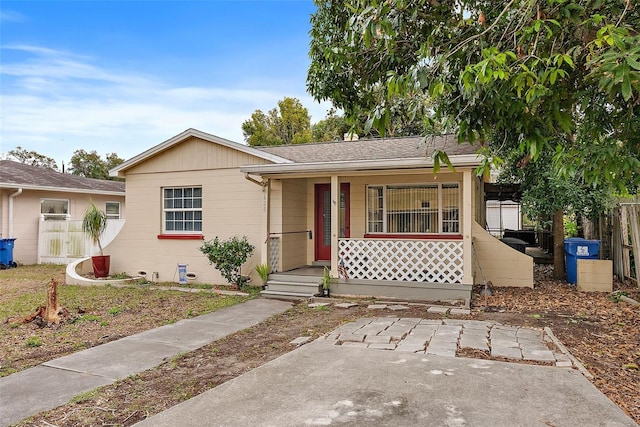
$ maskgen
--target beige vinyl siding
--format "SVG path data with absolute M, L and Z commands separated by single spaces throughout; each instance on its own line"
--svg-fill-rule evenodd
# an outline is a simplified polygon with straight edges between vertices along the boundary
M 203 170 L 237 168 L 241 166 L 270 163 L 263 159 L 226 147 L 194 137 L 191 137 L 178 145 L 160 153 L 127 171 L 127 177 L 133 174 L 139 174 L 162 173 L 195 170 Z
M 292 234 L 286 234 L 282 235 L 282 267 L 284 271 L 307 265 L 307 248 L 308 234 L 299 232 L 311 229 L 307 224 L 307 220 L 305 210 L 307 199 L 306 185 L 305 180 L 301 179 L 285 180 L 283 184 L 285 198 L 283 198 L 282 209 L 283 225 L 281 230 L 284 232 L 297 232 Z
M 475 213 L 475 217 L 474 220 L 480 224 L 486 224 L 486 203 L 484 199 L 484 182 L 483 178 L 479 177 L 475 177 L 473 189 L 474 191 L 473 203 L 474 202 L 472 209 Z
M 203 237 L 207 240 L 246 236 L 256 248 L 253 255 L 243 266 L 243 274 L 251 276 L 254 283 L 260 282 L 253 268 L 260 262 L 265 237 L 261 231 L 264 195 L 262 187 L 247 180 L 235 165 L 243 159 L 250 163 L 257 163 L 261 160 L 218 145 L 193 138 L 169 150 L 128 171 L 126 177 L 127 221 L 123 229 L 108 249 L 114 254 L 111 260 L 111 272 L 125 272 L 132 274 L 142 271 L 147 272 L 147 279 L 152 279 L 152 273 L 157 272 L 159 281 L 177 281 L 177 264 L 188 264 L 187 271 L 198 275 L 194 282 L 224 285 L 225 281 L 199 250 L 203 240 L 158 239 L 157 235 L 162 234 L 162 188 L 167 187 L 202 187 Z M 231 164 L 220 166 L 222 159 L 226 159 Z M 185 166 L 185 171 L 169 170 Z
M 76 220 L 82 219 L 85 211 L 92 199 L 99 208 L 104 209 L 106 201 L 119 201 L 121 205 L 121 218 L 126 218 L 124 197 L 103 195 L 93 195 L 77 193 L 57 192 L 30 190 L 24 190 L 22 194 L 14 198 L 13 236 L 9 236 L 9 219 L 8 214 L 9 196 L 17 190 L 2 190 L 2 238 L 16 237 L 13 253 L 14 260 L 20 264 L 36 264 L 38 257 L 38 238 L 40 215 L 40 200 L 45 199 L 60 199 L 69 201 L 69 219 Z
M 533 258 L 510 247 L 491 235 L 481 226 L 477 222 L 473 222 L 473 241 L 476 257 L 473 263 L 475 283 L 483 284 L 484 280 L 489 281 L 495 286 L 529 287 L 533 289 L 533 267 L 534 263 Z

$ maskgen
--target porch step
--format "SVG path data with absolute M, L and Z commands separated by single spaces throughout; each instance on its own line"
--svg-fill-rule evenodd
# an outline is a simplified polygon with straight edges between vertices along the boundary
M 297 292 L 275 291 L 265 290 L 261 291 L 261 295 L 266 298 L 285 299 L 289 299 L 296 300 L 305 299 L 315 296 L 304 292 Z
M 317 278 L 314 278 L 316 282 L 300 282 L 288 280 L 287 281 L 275 280 L 269 280 L 267 283 L 267 290 L 271 292 L 280 292 L 300 294 L 308 296 L 312 296 L 320 292 L 320 285 Z
M 284 273 L 273 273 L 269 274 L 268 279 L 268 284 L 273 282 L 282 283 L 305 284 L 313 284 L 317 285 L 321 283 L 322 272 L 320 271 L 318 276 L 310 275 L 304 275 Z

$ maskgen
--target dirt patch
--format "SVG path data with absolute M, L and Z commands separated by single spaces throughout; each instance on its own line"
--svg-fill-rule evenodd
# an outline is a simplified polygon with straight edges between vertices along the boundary
M 333 307 L 310 308 L 303 302 L 285 313 L 275 316 L 260 324 L 232 335 L 193 352 L 181 355 L 156 368 L 77 397 L 71 403 L 39 415 L 18 425 L 23 426 L 52 424 L 58 426 L 113 425 L 128 426 L 203 392 L 267 362 L 293 349 L 289 342 L 300 336 L 317 337 L 334 329 L 341 324 L 363 317 L 383 316 L 437 318 L 441 316 L 426 313 L 425 307 L 415 306 L 403 312 L 369 311 L 363 305 L 346 310 Z M 548 325 L 554 333 L 594 376 L 593 383 L 636 421 L 640 423 L 640 374 L 633 366 L 640 366 L 640 341 L 637 336 L 640 325 L 640 308 L 615 301 L 605 294 L 580 293 L 565 283 L 552 280 L 548 267 L 536 268 L 536 285 L 535 289 L 497 288 L 494 297 L 481 297 L 476 293 L 470 316 L 455 316 L 460 319 L 491 320 L 504 324 L 542 328 Z M 150 325 L 150 319 L 159 324 L 162 311 L 142 310 L 129 319 L 145 318 L 145 324 Z M 185 313 L 193 300 L 174 300 L 174 294 L 166 295 L 172 305 L 180 305 L 179 313 Z M 629 297 L 640 300 L 637 288 L 617 283 L 616 288 L 627 293 Z M 481 358 L 491 358 L 488 354 L 468 354 L 463 355 Z M 5 347 L 4 339 L 0 346 Z

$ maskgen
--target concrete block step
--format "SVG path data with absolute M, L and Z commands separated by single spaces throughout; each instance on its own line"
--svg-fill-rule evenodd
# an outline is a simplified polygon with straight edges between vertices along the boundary
M 294 300 L 303 299 L 308 299 L 316 295 L 312 293 L 302 292 L 293 292 L 279 291 L 265 290 L 261 291 L 261 295 L 266 298 L 285 299 L 296 299 Z
M 321 283 L 322 277 L 303 275 L 294 275 L 278 273 L 272 273 L 268 277 L 269 281 L 293 282 L 300 283 L 312 283 L 317 284 Z
M 304 283 L 269 280 L 267 283 L 267 289 L 271 291 L 294 292 L 302 293 L 313 294 L 320 292 L 320 288 L 319 284 L 309 283 Z

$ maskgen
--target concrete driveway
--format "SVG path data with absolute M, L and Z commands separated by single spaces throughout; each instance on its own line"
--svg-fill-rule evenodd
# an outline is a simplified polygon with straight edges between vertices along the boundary
M 576 370 L 564 368 L 489 361 L 334 345 L 331 340 L 319 340 L 303 346 L 271 362 L 142 422 L 137 426 L 293 426 L 316 425 L 385 426 L 552 426 L 558 427 L 609 426 L 637 426 L 633 421 Z

